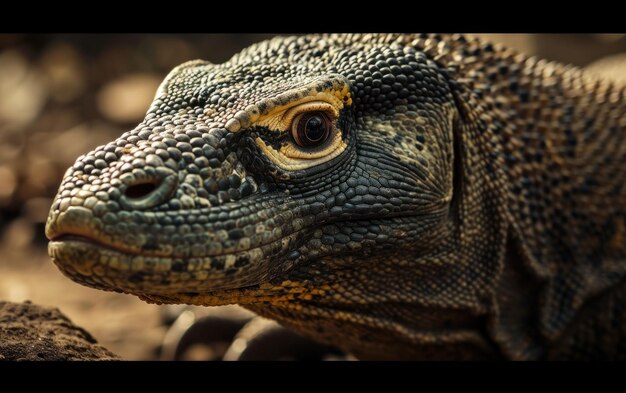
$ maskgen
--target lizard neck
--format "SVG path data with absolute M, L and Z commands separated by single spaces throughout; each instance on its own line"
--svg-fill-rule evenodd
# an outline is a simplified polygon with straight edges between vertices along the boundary
M 479 156 L 478 161 L 466 156 L 467 167 L 486 165 L 503 202 L 499 214 L 508 224 L 507 254 L 499 287 L 537 288 L 535 292 L 496 290 L 494 297 L 494 335 L 510 347 L 514 341 L 510 332 L 536 328 L 539 333 L 536 337 L 524 336 L 534 343 L 534 348 L 509 347 L 509 353 L 522 358 L 545 356 L 539 347 L 558 347 L 574 324 L 579 311 L 604 293 L 621 284 L 626 272 L 626 149 L 626 108 L 624 88 L 610 82 L 598 79 L 574 67 L 561 65 L 518 54 L 509 50 L 489 47 L 476 53 L 480 61 L 469 59 L 447 66 L 456 71 L 454 78 L 458 84 L 457 101 L 464 122 L 463 149 Z M 508 315 L 506 310 L 519 310 L 521 302 L 535 311 Z M 511 296 L 520 298 L 511 307 Z M 458 47 L 456 53 L 468 50 Z

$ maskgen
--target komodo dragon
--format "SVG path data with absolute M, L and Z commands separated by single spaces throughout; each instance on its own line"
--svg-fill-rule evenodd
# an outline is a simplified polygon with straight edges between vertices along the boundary
M 322 342 L 334 344 L 362 359 L 626 359 L 626 110 L 624 88 L 590 76 L 575 67 L 551 63 L 460 35 L 388 35 L 284 36 L 252 45 L 222 65 L 196 60 L 179 65 L 164 79 L 143 122 L 119 138 L 80 157 L 65 175 L 46 224 L 52 261 L 71 279 L 94 288 L 133 294 L 148 302 L 206 305 L 238 304 Z

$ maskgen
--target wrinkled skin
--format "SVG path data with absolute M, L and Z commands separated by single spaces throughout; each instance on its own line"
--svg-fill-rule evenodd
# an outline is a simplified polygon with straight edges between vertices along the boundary
M 278 38 L 252 46 L 220 66 L 193 60 L 174 69 L 162 84 L 144 121 L 120 138 L 79 158 L 66 174 L 50 212 L 46 230 L 51 258 L 68 277 L 90 287 L 134 294 L 149 302 L 212 305 L 237 303 L 324 342 L 335 344 L 361 358 L 388 359 L 566 358 L 618 356 L 624 344 L 624 302 L 626 173 L 623 165 L 626 154 L 623 90 L 588 79 L 578 70 L 541 62 L 459 36 L 342 36 Z M 320 145 L 301 147 L 294 126 L 302 114 L 323 114 L 329 134 Z

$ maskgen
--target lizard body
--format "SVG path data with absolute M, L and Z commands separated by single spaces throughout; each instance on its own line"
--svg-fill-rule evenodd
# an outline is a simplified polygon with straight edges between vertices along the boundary
M 237 303 L 323 342 L 334 344 L 364 359 L 545 359 L 620 358 L 626 353 L 626 112 L 624 89 L 588 75 L 574 67 L 551 63 L 462 36 L 388 34 L 281 37 L 251 46 L 220 66 L 197 60 L 178 66 L 165 78 L 144 121 L 118 139 L 79 158 L 67 172 L 52 207 L 46 227 L 51 258 L 72 280 L 96 288 L 134 294 L 149 302 L 212 305 Z

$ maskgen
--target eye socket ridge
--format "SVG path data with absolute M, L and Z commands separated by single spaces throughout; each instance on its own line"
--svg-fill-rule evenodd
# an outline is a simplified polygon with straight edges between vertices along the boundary
M 333 128 L 333 123 L 328 114 L 323 111 L 309 111 L 301 113 L 294 117 L 291 128 L 291 136 L 296 145 L 302 148 L 315 148 L 324 145 L 330 138 Z

